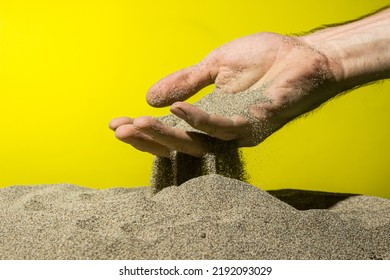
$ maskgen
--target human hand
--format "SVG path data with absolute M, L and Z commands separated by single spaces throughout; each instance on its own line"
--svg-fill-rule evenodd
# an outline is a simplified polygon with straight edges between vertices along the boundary
M 333 57 L 310 46 L 303 37 L 290 37 L 272 33 L 259 33 L 235 40 L 215 50 L 199 63 L 195 65 L 172 74 L 161 80 L 149 89 L 146 99 L 151 106 L 159 107 L 171 105 L 171 112 L 197 130 L 226 141 L 234 140 L 241 146 L 255 146 L 290 120 L 317 107 L 340 91 L 337 84 L 338 61 Z M 114 130 L 116 137 L 140 150 L 168 158 L 171 149 L 199 157 L 207 152 L 207 146 L 202 137 L 193 132 L 165 124 L 156 118 L 148 117 L 133 118 L 118 118 L 111 121 L 110 128 Z M 230 102 L 229 111 L 235 114 L 214 114 L 192 105 L 182 102 L 206 86 L 215 83 L 215 93 L 226 97 L 218 106 L 222 106 L 232 98 L 242 95 L 254 97 L 242 109 L 242 102 Z

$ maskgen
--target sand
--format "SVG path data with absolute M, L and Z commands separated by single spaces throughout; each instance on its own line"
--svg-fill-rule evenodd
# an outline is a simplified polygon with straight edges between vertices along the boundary
M 179 186 L 166 187 L 153 196 L 151 187 L 125 188 L 115 188 L 97 190 L 66 184 L 58 185 L 16 186 L 0 189 L 0 259 L 390 259 L 390 199 L 359 195 L 337 194 L 288 190 L 266 192 L 241 181 L 217 175 L 207 175 L 191 179 Z
M 241 154 L 235 141 L 223 141 L 205 134 L 204 132 L 195 129 L 173 114 L 159 118 L 162 122 L 172 127 L 179 128 L 195 134 L 202 138 L 207 147 L 208 153 L 201 158 L 196 158 L 186 154 L 175 151 L 171 151 L 170 159 L 156 156 L 154 161 L 151 181 L 151 185 L 154 194 L 166 187 L 174 185 L 179 185 L 192 178 L 204 175 L 218 174 L 226 177 L 245 181 L 248 176 L 245 170 L 245 166 Z M 271 133 L 265 121 L 260 125 L 251 112 L 252 107 L 264 103 L 270 103 L 271 101 L 264 93 L 267 86 L 262 86 L 254 90 L 249 90 L 234 94 L 228 94 L 223 92 L 215 91 L 207 95 L 193 105 L 211 114 L 215 114 L 227 117 L 231 117 L 235 115 L 240 115 L 246 117 L 251 124 L 251 133 L 254 139 L 263 139 Z M 254 140 L 256 143 L 260 141 Z

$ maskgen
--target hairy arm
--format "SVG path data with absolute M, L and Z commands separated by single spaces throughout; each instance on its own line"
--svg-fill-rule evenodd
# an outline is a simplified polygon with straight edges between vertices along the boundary
M 347 90 L 364 84 L 383 79 L 390 78 L 390 8 L 385 8 L 377 13 L 349 23 L 342 25 L 330 27 L 323 29 L 302 37 L 306 42 L 325 54 L 336 62 L 337 66 L 334 70 L 335 76 L 341 87 L 341 91 Z

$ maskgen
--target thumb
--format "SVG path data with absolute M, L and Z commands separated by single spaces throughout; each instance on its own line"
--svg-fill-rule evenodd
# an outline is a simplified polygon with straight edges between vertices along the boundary
M 200 63 L 178 71 L 162 79 L 155 84 L 148 90 L 146 99 L 151 106 L 160 107 L 168 106 L 177 101 L 183 101 L 190 97 L 206 86 L 214 83 L 216 74 L 214 75 L 210 64 L 202 62 Z

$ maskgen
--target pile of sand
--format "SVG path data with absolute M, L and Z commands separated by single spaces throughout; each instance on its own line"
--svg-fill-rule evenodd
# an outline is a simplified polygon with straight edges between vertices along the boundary
M 237 180 L 215 175 L 207 175 L 190 180 L 178 187 L 168 187 L 153 195 L 150 187 L 130 188 L 115 188 L 103 190 L 96 190 L 70 185 L 17 186 L 0 189 L 0 259 L 390 259 L 390 200 L 375 197 L 292 191 L 276 191 L 271 194 Z M 301 210 L 315 207 L 323 209 Z

